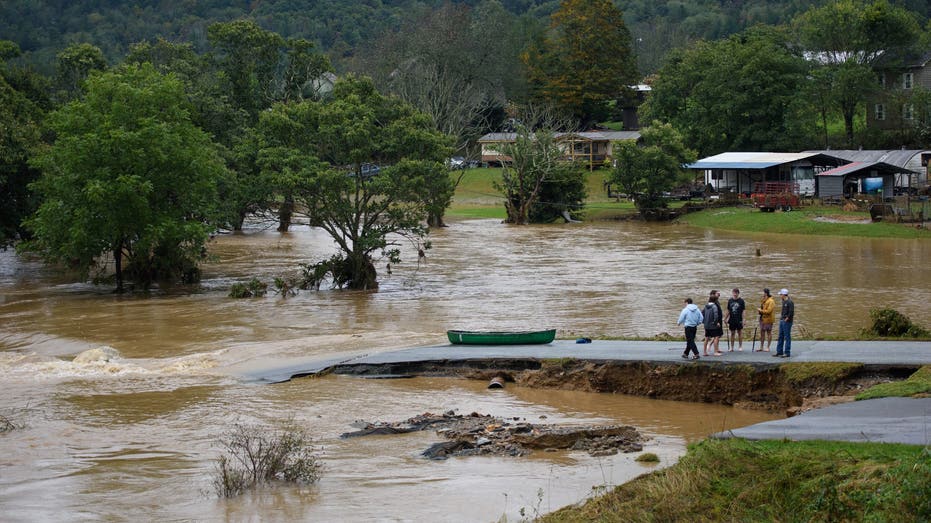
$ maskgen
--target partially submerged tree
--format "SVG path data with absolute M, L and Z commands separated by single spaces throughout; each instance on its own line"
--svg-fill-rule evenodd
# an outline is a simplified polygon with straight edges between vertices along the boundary
M 375 261 L 379 255 L 393 263 L 399 262 L 401 244 L 406 241 L 418 252 L 427 247 L 425 222 L 436 193 L 450 193 L 451 182 L 442 161 L 448 153 L 448 137 L 433 130 L 430 119 L 399 99 L 380 95 L 371 81 L 351 77 L 338 81 L 327 100 L 277 105 L 261 119 L 258 157 L 264 173 L 289 179 L 297 206 L 309 215 L 311 223 L 324 229 L 338 246 L 339 254 L 308 267 L 306 285 L 317 287 L 328 276 L 336 286 L 354 289 L 376 289 L 378 285 Z
M 689 179 L 685 164 L 695 162 L 697 154 L 686 146 L 681 135 L 670 125 L 654 121 L 651 126 L 641 130 L 642 144 L 639 146 L 632 142 L 621 142 L 616 144 L 618 164 L 610 174 L 610 181 L 620 185 L 634 195 L 635 203 L 642 216 L 647 219 L 655 219 L 662 218 L 668 203 L 663 193 L 671 190 Z
M 56 135 L 55 143 L 38 153 L 35 164 L 43 173 L 34 186 L 44 201 L 27 224 L 36 237 L 24 246 L 38 252 L 48 261 L 63 263 L 86 274 L 95 267 L 107 267 L 109 254 L 114 265 L 117 292 L 124 290 L 124 280 L 130 279 L 146 287 L 156 279 L 181 277 L 186 280 L 197 278 L 197 265 L 201 259 L 216 208 L 216 185 L 225 168 L 208 136 L 191 122 L 183 86 L 176 78 L 159 74 L 149 63 L 89 76 L 86 96 L 49 115 L 49 126 Z
M 579 180 L 583 175 L 573 164 L 562 159 L 563 152 L 552 131 L 544 130 L 533 132 L 522 126 L 518 131 L 514 142 L 501 147 L 501 154 L 509 159 L 503 165 L 500 182 L 494 182 L 494 187 L 504 195 L 507 215 L 506 223 L 522 225 L 531 223 L 532 214 L 537 220 L 546 221 L 546 217 L 551 215 L 553 210 L 575 211 L 581 208 L 581 202 L 584 198 L 584 187 L 579 191 Z M 536 205 L 553 203 L 551 210 L 540 209 L 537 213 L 531 213 Z M 555 199 L 559 196 L 562 201 L 544 202 L 540 197 L 545 193 Z
M 319 99 L 322 87 L 322 75 L 332 69 L 329 60 L 316 50 L 312 43 L 301 39 L 285 39 L 275 32 L 265 30 L 251 20 L 237 21 L 212 24 L 207 31 L 212 50 L 208 55 L 213 77 L 219 92 L 207 100 L 223 100 L 222 104 L 208 108 L 219 127 L 210 126 L 218 141 L 234 153 L 229 156 L 230 175 L 221 187 L 221 195 L 230 216 L 233 229 L 240 230 L 247 216 L 277 208 L 279 212 L 279 231 L 288 231 L 294 203 L 286 188 L 271 186 L 257 164 L 250 130 L 256 125 L 261 114 L 277 102 L 296 102 Z

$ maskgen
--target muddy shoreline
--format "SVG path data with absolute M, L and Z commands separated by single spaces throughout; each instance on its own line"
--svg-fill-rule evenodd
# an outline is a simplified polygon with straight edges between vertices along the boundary
M 915 365 L 866 364 L 844 364 L 701 362 L 606 361 L 574 359 L 495 358 L 491 359 L 419 361 L 377 364 L 338 364 L 321 372 L 370 378 L 394 378 L 418 376 L 451 377 L 489 381 L 495 378 L 517 386 L 632 395 L 660 399 L 711 403 L 784 413 L 788 416 L 823 405 L 851 401 L 856 394 L 875 384 L 905 379 L 921 366 Z M 793 370 L 793 366 L 815 370 L 801 373 Z

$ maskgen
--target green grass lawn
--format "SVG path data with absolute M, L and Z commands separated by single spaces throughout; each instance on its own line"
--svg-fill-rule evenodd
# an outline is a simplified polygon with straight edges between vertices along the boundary
M 804 207 L 788 212 L 765 213 L 751 207 L 731 207 L 710 209 L 682 216 L 680 221 L 696 226 L 737 231 L 839 236 L 885 238 L 931 238 L 931 230 L 917 228 L 913 225 L 881 222 L 876 223 L 870 222 L 868 212 L 848 212 L 836 207 L 818 207 Z
M 931 238 L 931 230 L 925 228 L 919 229 L 913 225 L 882 222 L 877 223 L 869 222 L 869 214 L 865 212 L 849 212 L 835 206 L 823 206 L 801 207 L 789 212 L 765 213 L 748 206 L 719 207 L 685 215 L 679 221 L 699 227 L 751 232 L 883 238 Z M 493 187 L 493 181 L 500 178 L 501 168 L 479 168 L 451 172 L 452 177 L 462 176 L 446 216 L 456 218 L 489 218 L 504 219 L 506 215 L 502 195 Z M 604 185 L 609 169 L 598 169 L 593 171 L 584 170 L 588 197 L 585 202 L 584 219 L 594 221 L 625 219 L 636 215 L 636 209 L 633 202 L 608 197 Z M 676 209 L 686 202 L 670 201 L 669 206 Z
M 931 516 L 931 497 L 927 494 L 931 479 L 931 454 L 924 447 L 896 444 L 807 441 L 797 442 L 783 441 L 709 440 L 689 446 L 688 454 L 672 467 L 637 478 L 579 506 L 567 507 L 537 520 L 552 523 L 572 522 L 687 521 L 928 521 Z
M 909 397 L 919 395 L 925 395 L 931 393 L 931 366 L 924 366 L 919 369 L 906 380 L 887 383 L 878 384 L 860 393 L 856 397 L 857 400 L 863 400 L 887 397 Z
M 502 195 L 493 187 L 493 181 L 500 178 L 501 168 L 478 168 L 461 171 L 454 171 L 451 175 L 455 179 L 462 175 L 451 206 L 447 212 L 447 216 L 465 218 L 497 218 L 504 219 L 506 215 Z M 609 198 L 605 190 L 604 182 L 609 173 L 609 169 L 598 169 L 593 171 L 585 170 L 587 197 L 584 211 L 586 220 L 607 220 L 628 218 L 637 213 L 633 202 L 623 199 Z M 670 202 L 670 207 L 680 207 L 684 202 Z

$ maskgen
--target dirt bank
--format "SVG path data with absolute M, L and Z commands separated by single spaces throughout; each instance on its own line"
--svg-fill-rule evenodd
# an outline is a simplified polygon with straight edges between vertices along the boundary
M 331 369 L 333 373 L 366 376 L 450 376 L 488 381 L 496 377 L 521 386 L 635 395 L 663 399 L 712 403 L 794 414 L 821 405 L 853 400 L 855 394 L 877 383 L 902 380 L 915 371 L 918 367 L 840 363 L 782 363 L 766 364 L 754 363 L 696 362 L 590 361 L 569 358 L 560 360 L 504 359 L 453 361 L 425 361 L 378 365 L 341 365 Z

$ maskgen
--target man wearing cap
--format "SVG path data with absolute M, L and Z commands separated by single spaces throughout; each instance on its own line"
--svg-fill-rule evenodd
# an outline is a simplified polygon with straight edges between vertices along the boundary
M 778 292 L 782 301 L 782 306 L 779 327 L 779 332 L 776 353 L 772 356 L 786 358 L 790 357 L 791 349 L 791 330 L 794 317 L 794 304 L 789 295 L 789 291 L 784 288 Z

